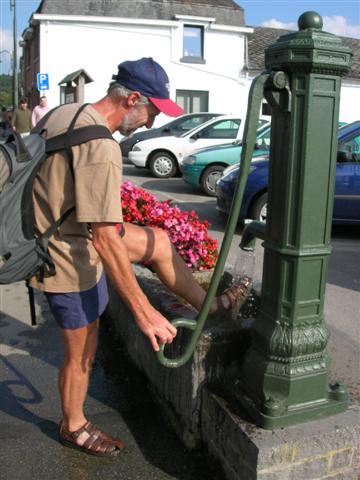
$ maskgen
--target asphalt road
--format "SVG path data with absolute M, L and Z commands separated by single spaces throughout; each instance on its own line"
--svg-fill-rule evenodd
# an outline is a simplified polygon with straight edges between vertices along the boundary
M 331 330 L 331 335 L 328 348 L 331 360 L 330 375 L 330 381 L 343 381 L 349 390 L 349 398 L 352 403 L 360 403 L 360 255 L 360 226 L 335 226 L 332 231 L 332 246 L 333 250 L 329 258 L 325 303 L 325 319 Z M 171 199 L 182 209 L 196 211 L 200 219 L 209 221 L 211 225 L 209 231 L 211 235 L 221 243 L 224 233 L 226 222 L 215 209 L 216 199 L 203 195 L 200 190 L 187 184 L 179 177 L 168 179 L 159 179 L 152 177 L 148 170 L 136 168 L 132 165 L 124 164 L 124 180 L 128 180 L 152 193 L 162 200 Z M 236 232 L 227 262 L 227 268 L 231 269 L 234 264 L 239 253 L 238 245 L 241 238 L 241 232 L 240 227 Z M 256 270 L 255 277 L 261 280 L 262 260 L 262 249 L 259 241 L 256 250 Z

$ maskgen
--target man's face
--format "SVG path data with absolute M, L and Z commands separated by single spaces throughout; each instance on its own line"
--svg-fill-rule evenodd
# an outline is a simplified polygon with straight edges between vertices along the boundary
M 156 117 L 160 112 L 155 106 L 150 103 L 145 105 L 143 104 L 136 104 L 123 119 L 118 129 L 121 134 L 125 136 L 131 136 L 139 127 L 146 126 L 147 128 L 151 128 L 153 124 Z
M 41 107 L 45 107 L 47 103 L 47 99 L 45 98 L 41 98 L 40 101 L 40 105 Z
M 27 106 L 27 103 L 20 103 L 20 108 L 24 110 L 26 110 Z

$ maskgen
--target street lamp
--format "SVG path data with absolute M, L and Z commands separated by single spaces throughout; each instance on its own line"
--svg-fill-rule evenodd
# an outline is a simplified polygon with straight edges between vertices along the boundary
M 17 108 L 18 104 L 18 86 L 17 65 L 17 44 L 16 40 L 17 36 L 17 32 L 16 11 L 16 0 L 10 0 L 10 10 L 13 10 L 13 109 Z

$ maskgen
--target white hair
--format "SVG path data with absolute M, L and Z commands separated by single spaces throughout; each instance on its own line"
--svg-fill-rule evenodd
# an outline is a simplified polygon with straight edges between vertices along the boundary
M 114 82 L 110 84 L 110 85 L 107 92 L 108 95 L 117 99 L 121 97 L 128 97 L 133 91 L 116 82 Z M 140 94 L 140 100 L 137 104 L 145 104 L 145 105 L 149 103 L 148 99 L 144 96 Z

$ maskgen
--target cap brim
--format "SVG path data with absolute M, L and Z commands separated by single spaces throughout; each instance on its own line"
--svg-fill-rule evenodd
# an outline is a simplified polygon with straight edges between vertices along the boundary
M 168 99 L 161 99 L 149 97 L 149 100 L 163 113 L 169 116 L 173 117 L 177 117 L 183 114 L 184 114 L 184 110 L 174 102 L 172 100 Z

